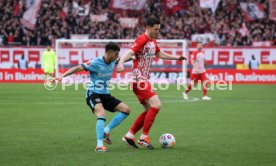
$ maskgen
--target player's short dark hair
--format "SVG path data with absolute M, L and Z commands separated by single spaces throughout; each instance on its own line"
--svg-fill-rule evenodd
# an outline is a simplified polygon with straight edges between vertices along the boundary
M 120 51 L 120 48 L 118 44 L 113 42 L 110 42 L 106 44 L 105 49 L 106 52 L 110 50 L 115 51 Z
M 146 21 L 146 26 L 148 26 L 152 27 L 156 24 L 160 24 L 160 20 L 157 18 L 153 16 L 150 16 Z

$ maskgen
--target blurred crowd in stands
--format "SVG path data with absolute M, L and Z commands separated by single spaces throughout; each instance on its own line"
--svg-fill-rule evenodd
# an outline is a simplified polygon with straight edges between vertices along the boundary
M 5 45 L 13 44 L 26 45 L 48 45 L 53 44 L 56 39 L 63 38 L 70 39 L 73 34 L 87 34 L 90 39 L 133 39 L 145 31 L 144 20 L 153 14 L 161 20 L 161 27 L 159 39 L 191 39 L 193 34 L 199 34 L 210 33 L 215 35 L 214 44 L 226 46 L 250 46 L 255 41 L 270 41 L 276 46 L 276 21 L 269 19 L 269 5 L 268 0 L 221 0 L 214 15 L 210 9 L 200 8 L 198 1 L 190 0 L 181 1 L 184 7 L 175 13 L 169 15 L 164 12 L 163 0 L 147 0 L 142 13 L 140 12 L 118 11 L 110 9 L 111 0 L 42 0 L 35 26 L 32 30 L 24 27 L 20 20 L 26 10 L 25 0 L 0 0 L 0 36 L 2 36 L 2 43 Z M 250 21 L 246 20 L 241 8 L 240 2 L 257 2 L 261 4 L 265 14 L 264 18 Z M 127 27 L 123 27 L 118 20 L 122 17 L 130 17 L 139 18 L 138 24 L 134 28 Z M 93 15 L 102 15 L 107 13 L 107 20 L 103 22 L 92 22 L 90 16 Z M 82 13 L 74 7 L 74 5 L 82 6 L 86 5 L 89 1 L 89 14 Z M 245 32 L 241 33 L 241 28 Z

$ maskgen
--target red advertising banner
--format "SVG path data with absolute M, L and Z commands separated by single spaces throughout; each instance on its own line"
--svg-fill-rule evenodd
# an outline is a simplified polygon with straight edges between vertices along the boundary
M 0 69 L 0 82 L 3 83 L 17 83 L 15 82 L 21 83 L 19 82 L 29 83 L 44 82 L 44 74 L 42 70 L 38 69 L 29 69 L 25 70 L 15 69 Z
M 276 71 L 270 70 L 229 70 L 225 69 L 225 70 L 220 69 L 218 70 L 209 70 L 206 75 L 208 79 L 215 82 L 220 81 L 232 82 L 234 84 L 276 84 Z
M 222 69 L 213 69 L 207 71 L 207 78 L 211 81 L 215 82 L 222 81 L 227 82 L 235 84 L 276 84 L 276 70 L 244 70 Z M 18 70 L 20 69 L 0 69 L 0 83 L 18 83 L 22 82 L 27 83 L 38 83 L 44 81 L 44 75 L 42 70 L 38 69 Z M 151 78 L 153 83 L 157 83 L 165 80 L 171 83 L 176 83 L 176 80 L 181 76 L 181 72 L 174 72 L 162 71 L 152 68 Z M 113 72 L 112 82 L 127 82 L 131 74 L 129 70 L 120 74 Z M 88 80 L 88 72 L 81 72 L 71 77 L 73 82 L 77 82 L 80 83 Z
M 204 48 L 205 55 L 208 65 L 225 65 L 244 64 L 248 64 L 250 60 L 253 54 L 261 64 L 269 64 L 271 65 L 276 64 L 276 47 L 221 47 L 209 48 Z M 18 68 L 17 64 L 22 54 L 24 54 L 28 63 L 29 68 L 38 68 L 35 66 L 41 65 L 42 54 L 45 48 L 28 47 L 14 47 L 8 48 L 4 47 L 0 47 L 0 69 L 7 69 Z M 89 60 L 104 54 L 104 48 L 97 48 L 84 48 L 80 49 L 76 48 L 62 48 L 57 52 L 58 56 L 58 60 L 59 68 L 66 68 L 64 66 L 81 64 Z M 154 58 L 153 65 L 159 65 L 161 68 L 165 65 L 169 65 L 174 66 L 182 63 L 179 61 L 173 61 Z M 182 55 L 182 48 L 165 48 L 165 47 L 160 49 L 163 51 L 175 55 Z M 130 48 L 122 47 L 120 53 L 121 55 Z M 195 48 L 189 48 L 189 54 L 195 50 Z M 131 65 L 131 62 L 127 63 Z
M 275 83 L 274 78 L 276 71 L 276 47 L 216 47 L 214 48 L 204 47 L 205 57 L 209 69 L 208 71 L 210 78 L 215 80 L 218 78 L 228 79 L 230 74 L 232 77 L 233 83 Z M 0 82 L 43 82 L 44 78 L 43 72 L 41 68 L 42 54 L 45 48 L 35 47 L 0 47 Z M 94 48 L 89 46 L 81 49 L 68 47 L 60 48 L 57 52 L 59 74 L 71 67 L 86 62 L 91 59 L 104 55 L 104 48 L 95 46 Z M 170 83 L 176 83 L 176 80 L 183 76 L 182 69 L 182 61 L 172 61 L 155 58 L 153 60 L 151 78 L 153 82 L 166 81 Z M 126 72 L 120 74 L 114 73 L 113 78 L 115 82 L 120 81 L 127 82 L 130 76 L 130 69 L 133 62 L 126 62 Z M 162 46 L 161 50 L 173 55 L 182 55 L 182 48 L 176 47 L 170 47 Z M 253 54 L 260 65 L 259 70 L 255 71 L 247 70 L 252 56 Z M 18 64 L 19 60 L 24 53 L 28 66 L 28 70 L 20 70 Z M 72 76 L 81 82 L 83 78 L 88 79 L 86 72 Z M 190 57 L 189 55 L 196 49 L 194 48 L 189 48 L 187 71 L 191 68 Z M 120 53 L 121 55 L 130 48 L 122 45 Z

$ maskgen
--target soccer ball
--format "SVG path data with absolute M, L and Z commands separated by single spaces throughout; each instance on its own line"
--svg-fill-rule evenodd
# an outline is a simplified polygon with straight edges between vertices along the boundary
M 159 141 L 160 145 L 164 148 L 166 148 L 173 147 L 175 144 L 176 143 L 175 138 L 172 134 L 166 133 L 162 135 L 161 134 Z

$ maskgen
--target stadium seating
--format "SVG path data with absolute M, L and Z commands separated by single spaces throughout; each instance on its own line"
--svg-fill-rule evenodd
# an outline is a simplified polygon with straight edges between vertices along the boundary
M 259 3 L 263 8 L 264 18 L 248 21 L 247 22 L 241 8 L 240 2 L 247 2 L 244 0 L 240 1 L 234 0 L 222 0 L 213 16 L 211 9 L 204 9 L 199 7 L 198 1 L 189 0 L 181 1 L 181 9 L 174 13 L 168 15 L 164 11 L 164 5 L 162 0 L 148 0 L 144 8 L 143 13 L 129 12 L 123 11 L 119 12 L 115 11 L 110 8 L 110 0 L 94 0 L 90 1 L 84 0 L 68 0 L 64 1 L 58 0 L 42 0 L 35 27 L 33 30 L 25 28 L 20 21 L 26 9 L 25 1 L 19 0 L 0 1 L 0 8 L 5 10 L 0 10 L 0 41 L 5 45 L 48 45 L 54 43 L 54 40 L 60 38 L 69 38 L 74 34 L 87 34 L 88 38 L 99 39 L 107 38 L 112 39 L 133 39 L 144 30 L 143 23 L 144 19 L 151 15 L 159 17 L 162 23 L 162 27 L 159 38 L 170 39 L 190 39 L 193 34 L 211 33 L 215 35 L 215 44 L 229 46 L 250 46 L 255 42 L 265 41 L 270 43 L 271 45 L 275 45 L 276 31 L 276 25 L 275 21 L 270 20 L 268 16 L 268 1 L 262 0 L 252 0 L 251 2 Z M 129 18 L 138 18 L 138 22 L 137 26 L 131 27 L 122 26 L 118 20 L 125 17 Z M 91 15 L 101 17 L 106 16 L 106 21 L 91 21 Z M 84 11 L 77 10 L 76 7 L 83 7 Z

